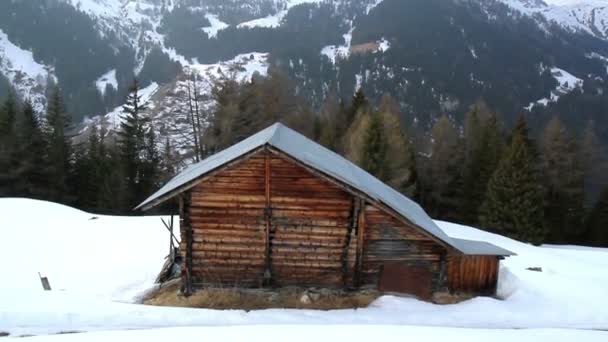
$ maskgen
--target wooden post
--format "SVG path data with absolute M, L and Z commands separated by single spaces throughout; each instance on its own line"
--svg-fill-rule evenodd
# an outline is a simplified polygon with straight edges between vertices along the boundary
M 265 208 L 264 212 L 265 220 L 265 261 L 264 284 L 269 285 L 272 281 L 271 256 L 270 257 L 271 250 L 270 235 L 272 212 L 270 194 L 270 154 L 267 150 L 265 153 Z
M 358 222 L 357 227 L 357 248 L 355 269 L 354 280 L 354 284 L 356 288 L 360 287 L 361 283 L 361 276 L 362 270 L 364 245 L 365 239 L 364 240 L 365 228 L 365 213 L 366 203 L 362 200 L 360 200 L 360 208 L 357 219 Z
M 341 257 L 342 259 L 342 273 L 343 287 L 347 289 L 348 283 L 348 261 L 349 253 L 352 237 L 352 232 L 357 230 L 359 217 L 360 207 L 361 202 L 358 197 L 353 197 L 350 217 L 349 224 L 346 235 L 342 253 Z
M 191 192 L 186 192 L 180 196 L 180 211 L 182 214 L 182 226 L 185 231 L 186 246 L 185 257 L 185 280 L 184 284 L 183 292 L 185 296 L 190 296 L 192 293 L 192 259 L 193 237 L 193 233 L 189 215 L 189 210 L 191 202 Z

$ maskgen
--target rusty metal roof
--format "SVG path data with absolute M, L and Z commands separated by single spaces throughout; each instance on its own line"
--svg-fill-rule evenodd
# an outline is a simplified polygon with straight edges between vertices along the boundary
M 177 194 L 198 178 L 246 154 L 266 145 L 270 146 L 288 155 L 302 163 L 354 188 L 375 200 L 387 206 L 438 239 L 466 254 L 474 254 L 482 249 L 486 255 L 506 255 L 505 250 L 485 242 L 482 247 L 478 241 L 452 239 L 440 228 L 434 222 L 419 205 L 346 159 L 289 128 L 280 123 L 276 123 L 254 135 L 198 163 L 191 165 L 151 196 L 139 205 L 136 209 L 148 209 L 159 204 Z

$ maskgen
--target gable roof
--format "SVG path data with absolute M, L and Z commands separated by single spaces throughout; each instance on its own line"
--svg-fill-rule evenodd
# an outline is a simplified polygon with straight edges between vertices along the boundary
M 285 126 L 279 122 L 254 135 L 198 163 L 191 165 L 134 209 L 148 209 L 179 193 L 181 189 L 202 176 L 246 154 L 266 145 L 270 146 L 288 155 L 301 163 L 321 172 L 365 194 L 374 200 L 385 205 L 441 241 L 466 254 L 473 254 L 479 250 L 474 240 L 467 243 L 458 243 L 444 233 L 417 203 L 411 200 L 346 159 Z M 483 249 L 487 254 L 503 256 L 513 254 L 497 247 Z

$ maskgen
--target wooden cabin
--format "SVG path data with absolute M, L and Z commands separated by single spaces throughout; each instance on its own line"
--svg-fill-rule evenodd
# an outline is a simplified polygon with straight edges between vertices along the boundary
M 185 295 L 204 286 L 241 287 L 272 287 L 293 286 L 352 289 L 372 288 L 388 292 L 411 294 L 429 300 L 435 293 L 444 292 L 491 295 L 495 294 L 500 259 L 513 253 L 487 243 L 449 238 L 416 203 L 391 188 L 347 160 L 281 124 L 276 124 L 243 141 L 186 169 L 138 207 L 146 210 L 174 197 L 179 198 L 181 226 L 182 278 Z

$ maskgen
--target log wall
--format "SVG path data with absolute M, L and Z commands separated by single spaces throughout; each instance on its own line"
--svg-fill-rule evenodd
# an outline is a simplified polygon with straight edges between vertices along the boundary
M 490 295 L 494 295 L 496 291 L 499 265 L 499 258 L 495 256 L 454 255 L 448 258 L 448 285 L 451 293 L 469 293 Z
M 185 209 L 192 227 L 192 282 L 196 284 L 211 284 L 225 286 L 260 286 L 265 269 L 265 220 L 264 211 L 266 206 L 265 187 L 265 154 L 258 154 L 206 179 L 190 190 L 190 205 Z M 182 251 L 186 250 L 184 241 Z
M 474 257 L 455 255 L 415 226 L 394 217 L 376 205 L 366 201 L 341 185 L 277 152 L 264 149 L 208 175 L 192 188 L 180 195 L 180 205 L 184 288 L 188 294 L 189 284 L 196 286 L 252 287 L 297 285 L 304 286 L 356 288 L 361 286 L 417 295 L 422 298 L 429 298 L 432 293 L 450 288 L 453 292 L 489 292 L 495 290 L 498 261 L 497 257 Z
M 365 226 L 361 283 L 365 286 L 379 287 L 389 291 L 399 282 L 403 288 L 408 288 L 410 293 L 426 299 L 430 293 L 440 290 L 445 285 L 444 258 L 447 252 L 445 248 L 413 226 L 404 223 L 372 205 L 366 205 L 365 210 Z M 402 279 L 393 281 L 392 277 Z M 400 292 L 396 287 L 394 292 Z M 382 274 L 386 271 L 391 274 Z M 407 281 L 411 284 L 403 284 Z
M 276 154 L 272 154 L 270 169 L 270 203 L 272 210 L 270 231 L 272 276 L 273 284 L 280 286 L 291 285 L 341 287 L 352 278 L 352 271 L 354 264 L 354 247 L 350 246 L 354 232 L 348 228 L 352 225 L 353 200 L 352 196 L 335 185 L 313 174 L 304 168 Z

